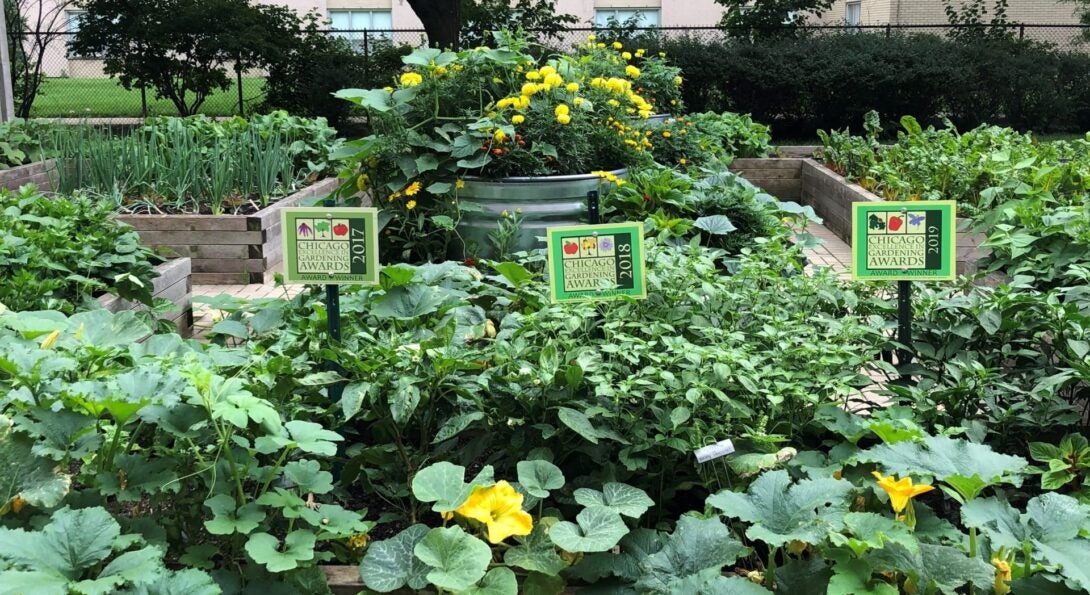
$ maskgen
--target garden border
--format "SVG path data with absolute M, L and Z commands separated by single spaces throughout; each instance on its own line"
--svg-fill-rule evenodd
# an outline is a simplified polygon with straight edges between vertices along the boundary
M 142 243 L 155 249 L 169 258 L 189 258 L 192 262 L 192 281 L 196 284 L 262 284 L 272 280 L 271 273 L 283 258 L 281 241 L 280 210 L 286 207 L 298 206 L 303 200 L 333 192 L 342 182 L 336 178 L 325 178 L 250 215 L 118 215 L 118 219 L 131 226 L 139 233 Z
M 826 167 L 815 159 L 798 157 L 794 158 L 773 158 L 737 159 L 731 164 L 730 169 L 758 187 L 781 199 L 798 201 L 813 208 L 822 219 L 824 226 L 850 245 L 852 240 L 851 225 L 852 202 L 876 202 L 882 199 Z M 984 234 L 966 231 L 957 231 L 957 274 L 974 274 L 982 270 L 978 263 L 991 252 L 982 245 L 987 238 Z M 984 285 L 996 285 L 1006 277 L 993 272 L 984 279 Z M 968 220 L 958 218 L 958 230 L 965 230 Z
M 40 191 L 48 191 L 51 187 L 49 172 L 52 168 L 55 160 L 49 159 L 44 161 L 40 161 L 10 168 L 0 171 L 0 187 L 15 191 L 29 183 L 34 183 Z
M 156 318 L 172 323 L 178 334 L 184 337 L 191 336 L 193 324 L 191 263 L 189 258 L 178 258 L 155 266 L 160 275 L 152 281 L 152 298 L 169 300 L 175 307 Z M 100 305 L 111 312 L 116 313 L 128 310 L 148 310 L 147 305 L 137 302 L 132 302 L 111 294 L 107 294 L 96 298 Z

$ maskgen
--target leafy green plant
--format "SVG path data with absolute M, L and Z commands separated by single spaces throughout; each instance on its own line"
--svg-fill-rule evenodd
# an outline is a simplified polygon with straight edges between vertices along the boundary
M 1030 458 L 1047 466 L 1047 470 L 1042 470 L 1041 485 L 1042 490 L 1058 490 L 1069 484 L 1079 493 L 1085 493 L 1084 487 L 1090 487 L 1090 448 L 1086 437 L 1080 434 L 1067 434 L 1058 445 L 1041 442 L 1029 443 Z
M 35 162 L 41 161 L 51 154 L 48 141 L 50 125 L 32 120 L 16 119 L 0 123 L 0 170 Z
M 145 537 L 139 534 L 121 534 L 121 527 L 104 508 L 96 507 L 75 510 L 65 507 L 52 513 L 48 523 L 38 531 L 0 528 L 0 561 L 7 563 L 7 568 L 0 567 L 0 581 L 10 592 L 30 592 L 46 594 L 172 592 L 212 595 L 222 592 L 209 575 L 197 569 L 169 571 L 164 564 L 162 546 L 148 543 Z
M 154 267 L 162 260 L 148 249 L 141 246 L 138 235 L 126 226 L 110 219 L 111 207 L 83 197 L 46 197 L 29 184 L 16 192 L 0 189 L 0 209 L 5 215 L 0 221 L 0 276 L 4 281 L 0 286 L 0 303 L 13 310 L 56 309 L 67 313 L 98 306 L 91 303 L 98 294 L 111 293 L 152 306 L 151 282 L 158 275 Z

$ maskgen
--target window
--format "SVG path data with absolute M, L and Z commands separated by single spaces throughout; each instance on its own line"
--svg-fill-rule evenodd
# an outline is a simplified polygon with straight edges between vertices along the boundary
M 660 23 L 660 13 L 659 9 L 632 8 L 630 9 L 596 9 L 595 20 L 595 26 L 600 28 L 607 27 L 611 21 L 615 21 L 620 24 L 624 24 L 631 19 L 635 19 L 636 27 L 651 28 L 659 27 Z
M 366 38 L 369 40 L 388 39 L 390 35 L 389 30 L 393 29 L 391 12 L 387 10 L 330 10 L 329 15 L 331 23 L 330 27 L 333 32 L 341 31 L 344 33 L 333 33 L 350 40 L 354 44 L 362 46 L 365 38 L 364 31 L 367 31 Z
M 74 34 L 79 31 L 81 22 L 85 14 L 85 11 L 65 11 L 67 30 L 70 34 Z
M 861 11 L 861 1 L 846 2 L 845 22 L 850 26 L 858 27 L 862 24 Z

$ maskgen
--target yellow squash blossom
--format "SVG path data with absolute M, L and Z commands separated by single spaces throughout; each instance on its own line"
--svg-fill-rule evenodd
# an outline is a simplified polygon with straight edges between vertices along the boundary
M 448 71 L 447 70 L 444 66 L 439 66 L 434 71 L 437 76 L 441 76 L 446 75 Z
M 413 210 L 416 207 L 417 203 L 415 200 L 409 200 L 406 204 L 406 208 L 409 210 Z
M 503 143 L 506 138 L 506 133 L 501 129 L 496 131 L 494 134 L 494 140 L 499 143 Z
M 458 189 L 463 189 L 465 186 L 465 181 L 462 179 L 457 179 L 455 183 L 455 188 Z
M 404 195 L 411 197 L 416 195 L 421 190 L 422 186 L 421 182 L 417 181 L 413 181 L 404 191 Z
M 522 114 L 517 114 L 511 118 L 512 123 L 516 125 L 521 124 L 525 121 L 525 116 L 521 115 Z
M 912 499 L 920 495 L 935 490 L 932 485 L 913 485 L 912 477 L 907 477 L 897 480 L 892 476 L 883 477 L 877 470 L 871 474 L 878 480 L 878 485 L 889 494 L 891 506 L 896 513 L 902 513 Z
M 992 558 L 991 563 L 995 568 L 994 594 L 999 595 L 1008 595 L 1011 591 L 1010 584 L 1012 577 L 1011 566 L 1007 561 L 1000 558 Z
M 41 349 L 51 349 L 55 344 L 61 334 L 61 330 L 54 330 L 44 339 L 42 340 L 41 345 Z
M 420 74 L 413 72 L 409 72 L 401 74 L 400 81 L 403 86 L 409 87 L 416 86 L 422 83 L 423 78 Z
M 529 514 L 522 510 L 523 498 L 507 481 L 499 481 L 495 485 L 485 488 L 479 486 L 475 488 L 467 500 L 456 512 L 462 516 L 483 523 L 487 528 L 489 541 L 494 544 L 502 543 L 507 537 L 530 535 L 533 525 L 533 519 Z

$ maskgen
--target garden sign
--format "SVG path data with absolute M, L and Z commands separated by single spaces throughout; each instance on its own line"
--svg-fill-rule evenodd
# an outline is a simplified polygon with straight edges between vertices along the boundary
M 955 221 L 956 203 L 952 201 L 915 201 L 911 202 L 853 202 L 852 241 L 852 280 L 938 281 L 956 278 Z
M 351 284 L 377 284 L 379 274 L 377 224 L 377 208 L 310 207 L 309 208 L 282 208 L 282 227 L 285 283 L 338 285 Z
M 642 223 L 623 223 L 618 224 L 586 225 L 548 228 L 547 235 L 550 294 L 553 303 L 614 300 L 626 296 L 644 300 L 647 295 L 643 240 L 644 230 Z

